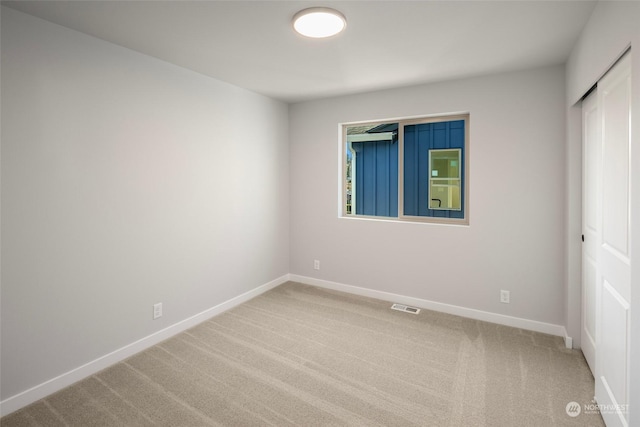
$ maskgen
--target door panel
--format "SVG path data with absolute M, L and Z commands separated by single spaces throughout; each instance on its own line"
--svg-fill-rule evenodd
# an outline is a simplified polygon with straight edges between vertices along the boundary
M 603 183 L 604 187 L 603 198 L 603 243 L 608 246 L 607 251 L 614 253 L 622 260 L 628 263 L 629 259 L 629 156 L 630 116 L 630 76 L 619 76 L 615 75 L 605 82 L 608 86 L 601 91 L 601 101 L 603 120 Z
M 628 303 L 614 288 L 610 283 L 604 279 L 602 293 L 602 307 L 601 326 L 603 330 L 608 332 L 602 335 L 602 340 L 599 345 L 606 357 L 607 363 L 602 364 L 599 374 L 602 382 L 606 387 L 606 392 L 617 400 L 627 396 L 627 381 L 626 370 L 619 367 L 627 366 L 627 353 L 628 313 L 629 307 Z M 625 403 L 626 399 L 619 402 Z
M 628 357 L 630 280 L 629 235 L 630 228 L 629 217 L 630 184 L 629 179 L 631 76 L 630 54 L 626 54 L 603 78 L 598 84 L 598 109 L 601 115 L 602 155 L 601 191 L 602 199 L 601 243 L 598 249 L 596 266 L 600 300 L 596 320 L 596 400 L 606 408 L 626 407 L 628 400 L 629 361 Z M 608 426 L 628 426 L 628 415 L 626 410 L 608 410 L 601 413 Z
M 583 202 L 582 215 L 583 219 L 582 274 L 582 314 L 581 345 L 583 353 L 592 371 L 595 372 L 596 343 L 597 283 L 597 273 L 596 262 L 599 237 L 599 170 L 601 146 L 600 125 L 600 118 L 597 106 L 597 93 L 594 92 L 584 100 L 582 105 L 583 127 Z
M 583 352 L 592 371 L 595 371 L 596 321 L 596 282 L 596 265 L 594 260 L 585 257 L 585 263 L 583 267 L 584 283 L 583 291 L 584 317 L 582 344 Z M 588 350 L 584 347 L 587 345 L 589 346 Z M 589 341 L 585 343 L 585 338 Z

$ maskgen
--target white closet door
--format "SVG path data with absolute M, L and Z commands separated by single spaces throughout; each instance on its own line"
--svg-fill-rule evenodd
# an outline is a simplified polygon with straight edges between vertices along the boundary
M 629 425 L 627 410 L 611 410 L 616 407 L 625 409 L 628 402 L 630 315 L 629 311 L 630 289 L 630 133 L 631 89 L 631 67 L 630 54 L 626 54 L 598 83 L 598 108 L 601 118 L 602 152 L 600 181 L 601 201 L 600 208 L 601 214 L 599 246 L 597 252 L 597 293 L 599 298 L 596 319 L 596 400 L 601 407 L 604 420 L 609 427 Z
M 597 253 L 599 246 L 600 202 L 599 182 L 601 154 L 600 115 L 597 106 L 597 92 L 592 92 L 582 103 L 583 160 L 582 177 L 583 187 L 582 210 L 582 236 L 583 240 L 582 251 L 582 315 L 581 348 L 592 372 L 595 372 L 596 344 L 596 318 L 598 297 L 597 293 L 599 281 L 597 277 Z

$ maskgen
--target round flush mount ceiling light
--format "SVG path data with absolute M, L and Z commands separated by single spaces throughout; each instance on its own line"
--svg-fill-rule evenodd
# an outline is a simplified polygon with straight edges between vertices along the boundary
M 302 35 L 313 38 L 326 38 L 337 34 L 344 30 L 346 26 L 346 19 L 341 13 L 334 9 L 322 7 L 315 7 L 302 10 L 293 16 L 293 25 L 295 30 Z

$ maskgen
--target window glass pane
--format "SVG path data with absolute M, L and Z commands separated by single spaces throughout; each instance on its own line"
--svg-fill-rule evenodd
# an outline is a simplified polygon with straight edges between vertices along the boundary
M 431 172 L 430 176 L 433 178 L 460 178 L 459 170 L 460 150 L 431 150 Z
M 464 219 L 465 179 L 465 120 L 456 118 L 455 120 L 427 120 L 423 123 L 411 124 L 403 126 L 403 215 L 411 216 Z
M 398 216 L 398 140 L 397 135 L 398 123 L 385 123 L 379 124 L 345 126 L 346 140 L 346 155 L 345 210 L 347 214 L 394 217 Z
M 436 210 L 461 210 L 460 173 L 460 160 L 461 150 L 457 149 L 451 150 L 430 150 L 430 163 L 429 172 L 430 180 L 429 193 L 430 195 L 429 208 Z
M 431 196 L 430 203 L 430 209 L 461 210 L 460 197 L 460 180 L 431 180 L 430 191 Z

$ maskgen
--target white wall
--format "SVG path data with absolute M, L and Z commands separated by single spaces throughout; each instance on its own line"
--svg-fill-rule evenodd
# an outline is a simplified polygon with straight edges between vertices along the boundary
M 575 194 L 581 191 L 579 176 L 580 172 L 581 134 L 575 130 L 579 129 L 580 115 L 575 113 L 580 107 L 579 100 L 599 79 L 624 52 L 630 45 L 632 49 L 632 104 L 631 183 L 640 183 L 640 131 L 640 89 L 640 2 L 600 1 L 596 6 L 589 21 L 572 52 L 566 67 L 567 97 L 567 142 L 568 152 L 573 154 L 567 157 L 567 170 L 572 171 L 567 190 L 574 193 L 567 211 L 567 251 L 568 255 L 567 274 L 567 327 L 570 334 L 579 334 L 580 322 L 579 311 L 580 299 L 580 261 L 575 255 L 580 253 L 579 232 L 581 228 L 581 219 Z M 637 225 L 640 217 L 640 186 L 631 186 L 632 193 L 630 218 L 633 222 L 631 228 L 631 297 L 630 306 L 631 320 L 630 355 L 631 365 L 629 382 L 630 386 L 629 405 L 629 425 L 640 425 L 640 340 L 640 257 L 640 229 Z
M 2 8 L 2 59 L 2 297 L 2 401 L 288 273 L 289 269 L 288 105 L 9 9 Z M 152 321 L 152 304 L 164 302 L 164 317 Z
M 564 67 L 555 67 L 294 104 L 290 107 L 291 209 L 291 273 L 298 275 L 558 325 L 564 325 L 564 155 Z M 338 217 L 339 167 L 338 123 L 464 111 L 470 112 L 470 227 L 347 219 Z M 508 305 L 499 303 L 499 289 L 510 289 L 512 302 Z M 313 259 L 321 260 L 321 271 L 313 270 Z

